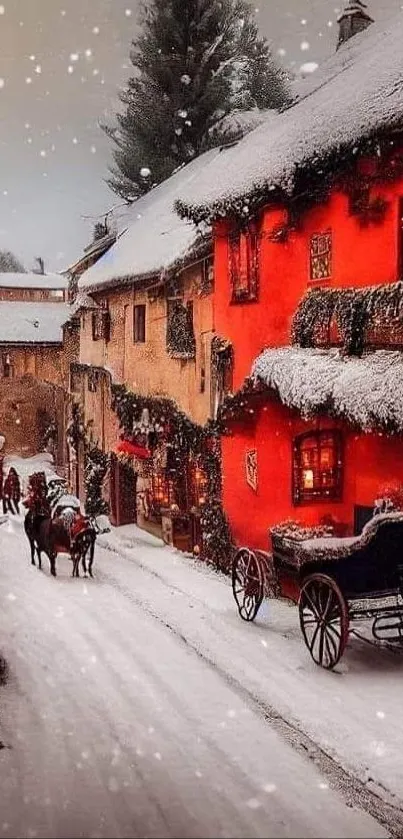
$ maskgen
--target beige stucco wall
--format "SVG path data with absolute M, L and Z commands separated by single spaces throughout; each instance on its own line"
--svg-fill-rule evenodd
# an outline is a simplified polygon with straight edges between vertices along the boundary
M 163 395 L 171 398 L 195 421 L 204 424 L 210 415 L 210 348 L 213 331 L 213 314 L 212 295 L 200 295 L 201 268 L 200 264 L 186 270 L 183 275 L 183 301 L 193 300 L 193 316 L 196 351 L 195 359 L 187 360 L 169 357 L 166 349 L 167 303 L 165 297 L 150 299 L 146 291 L 127 286 L 115 291 L 93 294 L 98 303 L 108 303 L 111 319 L 110 341 L 106 343 L 102 340 L 92 341 L 92 313 L 87 311 L 81 315 L 80 363 L 108 368 L 114 381 L 126 384 L 129 389 L 147 395 Z M 146 304 L 146 343 L 135 344 L 133 340 L 133 307 L 140 304 Z M 201 366 L 205 366 L 205 389 L 201 392 Z

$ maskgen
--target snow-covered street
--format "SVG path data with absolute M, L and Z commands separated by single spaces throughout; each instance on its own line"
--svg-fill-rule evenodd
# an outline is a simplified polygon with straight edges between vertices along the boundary
M 228 581 L 132 527 L 99 537 L 92 580 L 72 580 L 69 560 L 59 556 L 57 580 L 50 578 L 47 559 L 41 572 L 31 566 L 21 518 L 0 526 L 0 652 L 8 665 L 0 691 L 0 784 L 1 792 L 0 835 L 24 837 L 275 837 L 377 837 L 403 833 L 403 814 L 398 796 L 403 788 L 403 734 L 399 721 L 403 657 L 354 639 L 342 663 L 332 675 L 314 667 L 301 640 L 295 608 L 279 602 L 266 603 L 255 626 L 244 625 L 237 616 Z

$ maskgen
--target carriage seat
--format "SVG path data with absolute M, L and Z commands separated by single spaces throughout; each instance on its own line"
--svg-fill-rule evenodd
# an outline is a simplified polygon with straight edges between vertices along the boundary
M 309 559 L 313 560 L 330 559 L 342 559 L 366 548 L 379 536 L 385 525 L 396 524 L 396 528 L 401 532 L 403 529 L 403 511 L 394 511 L 389 513 L 384 513 L 376 515 L 365 525 L 359 536 L 339 538 L 337 537 L 324 537 L 302 541 L 297 544 L 294 541 L 294 548 L 300 561 Z

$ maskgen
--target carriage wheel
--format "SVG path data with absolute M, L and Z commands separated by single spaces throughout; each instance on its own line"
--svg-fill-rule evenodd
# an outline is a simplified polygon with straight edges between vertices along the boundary
M 233 561 L 232 570 L 232 586 L 234 597 L 236 601 L 241 619 L 247 621 L 253 621 L 257 614 L 263 599 L 263 576 L 261 564 L 256 555 L 250 550 L 246 548 L 241 548 L 236 554 Z
M 306 644 L 315 663 L 326 669 L 334 668 L 343 654 L 347 643 L 349 630 L 349 616 L 347 604 L 337 584 L 331 577 L 321 574 L 315 574 L 310 576 L 305 580 L 300 593 L 299 606 L 300 627 Z

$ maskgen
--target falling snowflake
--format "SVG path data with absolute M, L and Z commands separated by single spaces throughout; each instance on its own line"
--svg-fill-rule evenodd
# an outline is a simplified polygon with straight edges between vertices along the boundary
M 300 66 L 300 72 L 303 74 L 309 74 L 315 72 L 318 68 L 318 64 L 315 62 L 306 62 Z
M 11 592 L 7 595 L 7 599 L 11 601 L 15 601 L 16 599 L 16 595 Z
M 126 18 L 127 17 L 131 17 L 132 13 L 132 10 L 128 8 L 125 11 Z
M 4 88 L 5 84 L 5 82 L 4 78 L 0 78 L 0 89 Z
M 376 716 L 380 719 L 384 719 L 385 717 L 385 712 L 381 711 L 377 711 Z
M 86 58 L 90 58 L 92 55 L 92 50 L 89 48 L 85 50 L 85 56 Z
M 270 794 L 276 791 L 276 785 L 272 783 L 266 783 L 262 788 L 264 792 Z
M 74 72 L 74 67 L 71 65 L 69 65 L 68 68 L 68 73 L 71 74 Z
M 27 76 L 25 80 L 26 84 L 31 84 L 32 82 L 32 78 Z
M 162 759 L 161 753 L 158 752 L 154 753 L 154 755 L 155 759 L 161 761 Z
M 306 51 L 310 49 L 310 45 L 308 41 L 303 41 L 302 43 L 301 41 L 300 47 L 301 51 Z
M 95 146 L 93 144 L 90 149 L 91 153 L 94 154 L 95 154 L 97 150 Z
M 35 68 L 35 73 L 40 74 L 42 73 L 42 70 L 41 65 L 38 64 Z
M 150 177 L 151 173 L 151 170 L 147 167 L 143 167 L 140 169 L 140 173 L 141 177 L 146 178 Z
M 4 15 L 5 13 L 5 9 L 4 5 L 0 5 L 0 15 Z
M 181 82 L 186 85 L 192 84 L 191 83 L 191 78 L 188 74 L 184 74 L 181 78 Z
M 77 53 L 71 53 L 70 56 L 70 61 L 75 62 L 77 62 L 79 59 L 79 54 Z
M 46 150 L 42 150 L 40 151 L 40 155 L 43 159 L 44 158 L 47 156 Z
M 281 57 L 284 57 L 286 54 L 286 50 L 282 47 L 277 50 L 277 54 Z
M 36 60 L 36 56 L 32 54 L 32 55 L 29 56 L 29 57 L 31 61 L 35 61 Z
M 261 805 L 257 798 L 251 798 L 246 802 L 248 807 L 251 809 L 256 809 L 260 808 Z
M 99 70 L 96 68 L 94 68 L 92 72 L 93 74 L 93 76 L 97 76 L 99 74 Z
M 78 139 L 75 137 L 73 137 L 72 141 L 74 145 L 77 145 L 78 143 Z
M 307 24 L 307 20 L 305 19 L 301 19 L 301 23 L 302 25 L 306 25 Z
M 92 30 L 93 34 L 94 34 L 98 35 L 100 31 L 100 30 L 98 26 L 94 26 Z
M 63 8 L 61 11 L 61 16 L 65 16 L 66 14 L 66 12 Z

